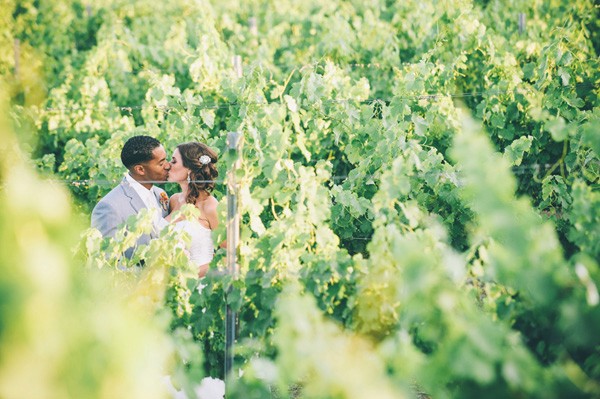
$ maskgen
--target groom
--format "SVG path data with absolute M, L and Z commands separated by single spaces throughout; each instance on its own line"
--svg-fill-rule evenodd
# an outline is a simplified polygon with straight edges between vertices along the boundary
M 126 141 L 121 152 L 121 160 L 124 166 L 128 169 L 128 173 L 117 187 L 113 188 L 106 196 L 102 198 L 92 211 L 91 225 L 99 230 L 104 237 L 113 237 L 118 229 L 127 221 L 128 217 L 135 215 L 142 209 L 147 208 L 155 211 L 154 231 L 148 235 L 141 236 L 135 246 L 148 244 L 151 239 L 157 237 L 161 227 L 168 223 L 163 219 L 168 213 L 168 197 L 164 190 L 154 186 L 153 183 L 166 181 L 170 167 L 165 150 L 159 141 L 149 136 L 141 135 L 132 137 Z M 125 250 L 125 256 L 130 259 L 136 247 Z

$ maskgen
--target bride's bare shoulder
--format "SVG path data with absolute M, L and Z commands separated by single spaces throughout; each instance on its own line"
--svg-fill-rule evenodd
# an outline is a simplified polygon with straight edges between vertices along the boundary
M 211 195 L 204 200 L 202 204 L 201 210 L 205 216 L 208 223 L 208 227 L 213 230 L 219 225 L 217 212 L 218 202 L 215 197 Z
M 213 196 L 211 195 L 207 198 L 207 202 L 212 205 L 217 206 L 219 201 Z
M 218 202 L 214 196 L 210 195 L 209 196 L 202 200 L 198 200 L 196 204 L 196 207 L 202 211 L 204 213 L 208 215 L 210 214 L 214 214 L 216 215 L 217 210 Z
M 169 203 L 171 210 L 176 209 L 180 207 L 181 197 L 182 193 L 174 193 L 170 198 L 170 203 Z
M 218 201 L 215 197 L 211 195 L 205 200 L 204 207 L 206 208 L 213 209 L 217 210 L 216 209 L 218 205 Z

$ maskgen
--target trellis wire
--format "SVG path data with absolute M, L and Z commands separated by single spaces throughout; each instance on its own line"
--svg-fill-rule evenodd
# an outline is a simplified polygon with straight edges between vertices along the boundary
M 114 185 L 118 184 L 122 180 L 118 179 L 113 180 L 105 179 L 47 179 L 50 181 L 79 187 L 80 186 L 88 186 L 95 185 L 99 186 Z M 528 165 L 524 165 L 514 166 L 511 168 L 513 173 L 518 174 L 526 174 L 528 170 L 546 170 L 554 166 L 554 164 L 530 164 Z M 222 185 L 227 183 L 227 181 L 223 179 L 219 179 L 215 180 L 191 180 L 190 183 L 212 183 Z M 336 175 L 324 180 L 325 181 L 331 181 L 335 182 L 342 181 L 352 176 L 347 175 Z M 434 173 L 428 172 L 421 174 L 427 177 L 436 176 L 447 176 L 452 175 L 453 172 L 436 172 Z M 173 184 L 177 182 L 146 180 L 148 181 L 140 181 L 140 183 L 156 184 Z M 251 178 L 252 182 L 269 182 L 275 179 L 266 178 Z M 362 180 L 373 179 L 379 179 L 379 177 L 375 175 L 366 175 L 361 177 Z M 283 179 L 286 180 L 293 180 L 291 179 Z
M 179 106 L 143 105 L 121 106 L 93 107 L 76 107 L 60 108 L 48 107 L 39 109 L 50 112 L 87 111 L 91 110 L 100 111 L 108 111 L 112 110 L 131 113 L 135 110 L 152 109 L 167 112 L 174 110 L 180 110 L 185 111 L 195 109 L 195 110 L 210 109 L 226 109 L 231 107 L 252 105 L 265 106 L 272 104 L 285 104 L 277 100 L 275 101 L 255 101 L 251 102 L 237 101 L 199 105 L 189 106 Z M 320 103 L 357 103 L 370 105 L 376 103 L 390 103 L 394 100 L 411 100 L 434 99 L 447 97 L 454 98 L 481 97 L 485 95 L 497 95 L 510 93 L 510 90 L 489 90 L 469 93 L 465 92 L 459 93 L 429 93 L 416 95 L 402 96 L 396 96 L 392 98 L 370 98 L 365 100 L 345 99 L 347 98 L 322 100 Z M 575 86 L 579 88 L 596 87 L 594 83 L 588 82 L 583 83 L 577 83 Z

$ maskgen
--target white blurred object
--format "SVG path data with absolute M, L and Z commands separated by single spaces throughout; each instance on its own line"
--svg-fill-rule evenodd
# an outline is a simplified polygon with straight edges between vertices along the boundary
M 200 295 L 202 291 L 207 285 L 203 284 L 202 284 L 201 280 L 200 280 L 197 287 L 197 291 Z
M 200 385 L 195 388 L 195 392 L 198 399 L 223 399 L 225 394 L 225 384 L 223 380 L 217 379 L 210 377 L 206 377 L 201 381 Z
M 251 359 L 251 365 L 257 378 L 261 380 L 265 381 L 270 384 L 275 384 L 277 380 L 278 375 L 278 371 L 276 365 L 271 361 L 267 359 L 257 358 Z
M 169 393 L 169 398 L 174 399 L 189 399 L 183 390 L 179 391 L 174 387 L 171 381 L 171 377 L 168 375 L 163 377 L 163 382 L 164 382 L 167 389 L 168 395 Z

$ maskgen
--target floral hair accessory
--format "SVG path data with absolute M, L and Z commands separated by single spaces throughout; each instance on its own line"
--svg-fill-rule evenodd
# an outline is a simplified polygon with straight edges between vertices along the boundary
M 203 155 L 199 157 L 199 161 L 202 165 L 206 165 L 210 163 L 211 161 L 210 157 L 207 155 Z

